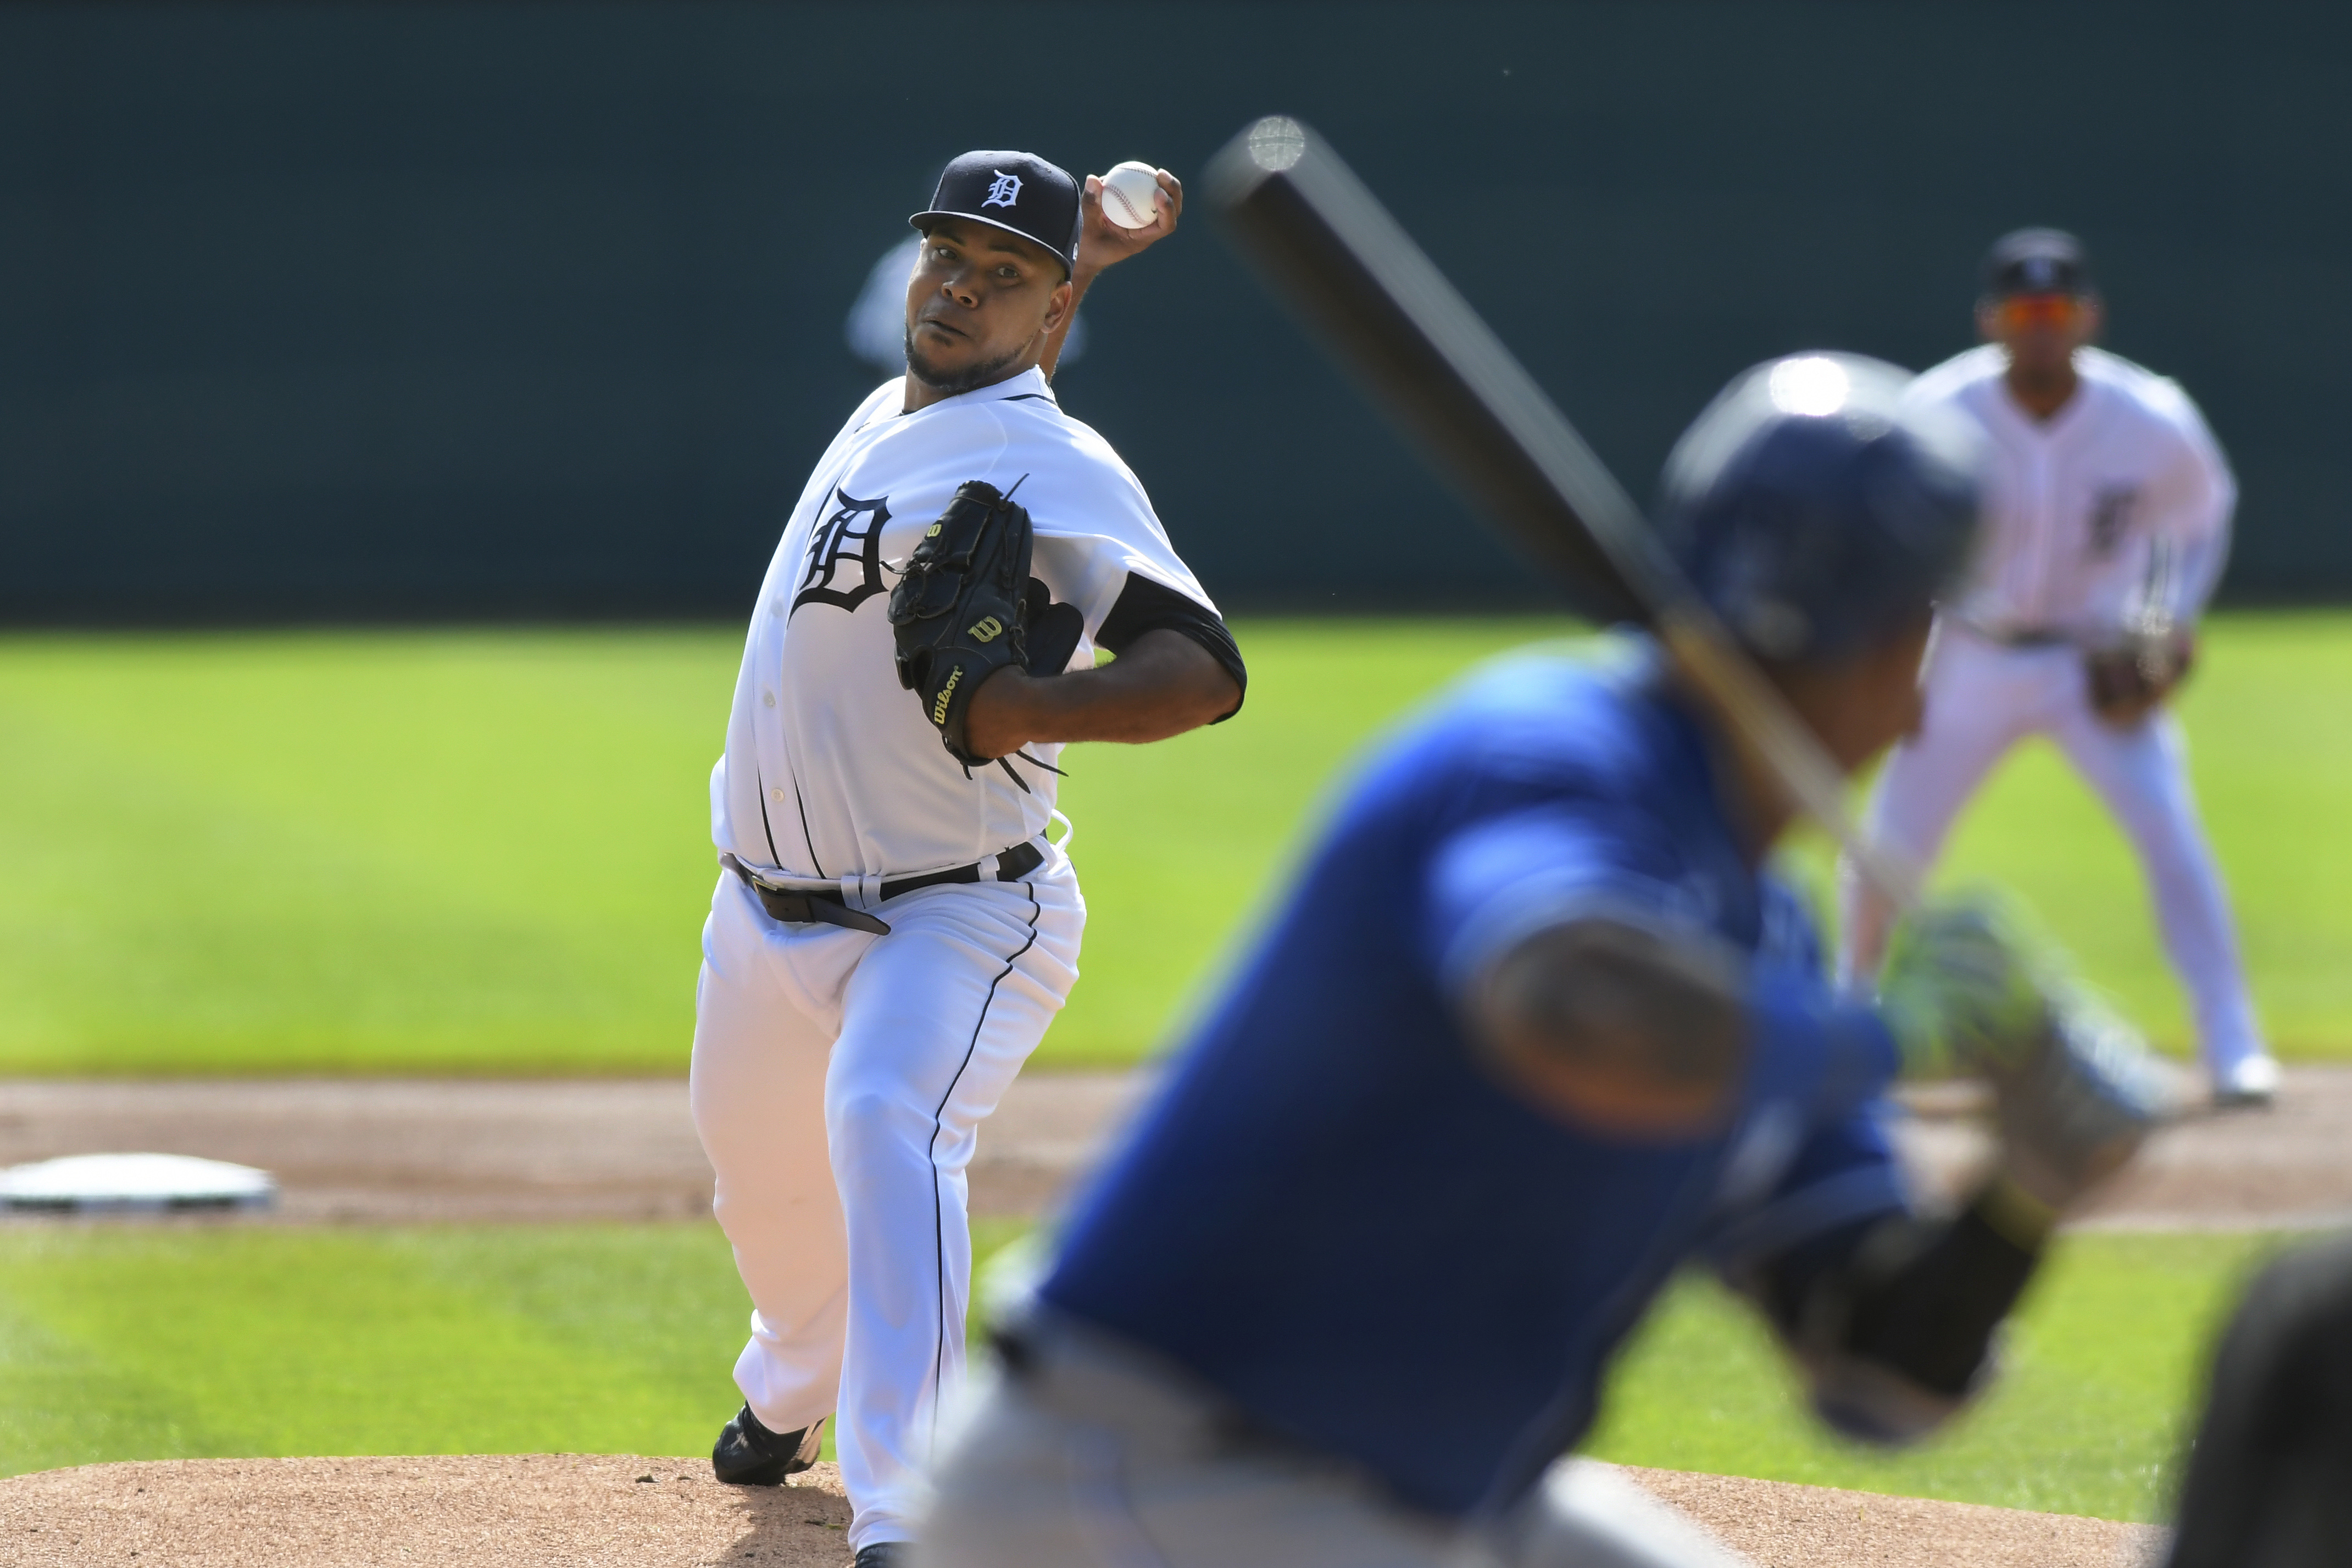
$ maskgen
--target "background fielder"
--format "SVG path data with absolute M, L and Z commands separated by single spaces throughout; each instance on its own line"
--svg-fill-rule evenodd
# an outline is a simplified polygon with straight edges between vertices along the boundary
M 1073 984 L 1085 909 L 1067 856 L 1046 837 L 1061 741 L 1156 739 L 1232 713 L 1246 677 L 1210 600 L 1171 547 L 1137 480 L 1098 435 L 1060 411 L 1045 377 L 1090 274 L 1170 231 L 1181 196 L 1172 177 L 1154 227 L 1112 234 L 1068 174 L 1028 154 L 980 152 L 950 163 L 929 209 L 910 220 L 928 238 L 907 290 L 907 373 L 862 402 L 811 473 L 762 585 L 711 791 L 714 839 L 726 863 L 705 930 L 690 1091 L 697 1126 L 717 1174 L 714 1205 L 756 1308 L 735 1375 L 746 1404 L 713 1452 L 721 1479 L 772 1483 L 814 1458 L 821 1422 L 833 1412 L 860 1563 L 879 1563 L 908 1534 L 908 1500 L 943 1389 L 960 1374 L 970 1260 L 964 1181 L 979 1123 L 993 1108 Z M 960 485 L 976 479 L 1013 493 L 1034 523 L 1034 577 L 1074 634 L 1044 668 L 997 670 L 972 697 L 965 739 L 982 757 L 1019 756 L 1000 765 L 960 763 L 895 670 L 889 587 Z M 1090 669 L 1096 646 L 1124 655 L 1105 670 Z
M 1925 721 L 1894 751 L 1875 790 L 1869 829 L 1926 867 L 1937 858 L 1951 823 L 1992 767 L 2021 739 L 2049 736 L 2116 816 L 2144 864 L 2168 955 L 2189 993 L 2219 1102 L 2266 1102 L 2279 1077 L 2260 1037 L 2221 879 L 2197 818 L 2180 725 L 2165 700 L 2189 668 L 2192 628 L 2224 566 L 2236 486 L 2198 409 L 2175 383 L 2090 345 L 2103 315 L 2080 243 L 2057 230 L 2024 230 L 2003 237 L 1988 255 L 1979 325 L 1990 342 L 1922 374 L 1912 396 L 1967 416 L 1985 436 L 1989 462 L 1985 538 L 1969 577 L 1944 616 L 1926 675 Z M 1885 900 L 1848 874 L 1841 970 L 1849 976 L 1874 972 L 1885 937 Z

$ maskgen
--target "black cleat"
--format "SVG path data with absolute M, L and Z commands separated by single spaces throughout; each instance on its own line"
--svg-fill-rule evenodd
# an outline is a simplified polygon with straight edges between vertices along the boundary
M 806 1470 L 815 1462 L 820 1447 L 823 1419 L 797 1431 L 782 1435 L 772 1432 L 761 1424 L 747 1405 L 722 1429 L 712 1453 L 713 1471 L 719 1481 L 735 1485 L 780 1486 L 786 1476 Z
M 906 1542 L 877 1542 L 862 1548 L 856 1554 L 852 1568 L 899 1568 L 905 1561 Z

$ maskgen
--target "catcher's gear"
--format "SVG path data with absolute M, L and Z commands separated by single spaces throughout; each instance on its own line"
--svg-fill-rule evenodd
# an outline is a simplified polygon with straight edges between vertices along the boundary
M 1906 1077 L 1979 1074 L 1993 1085 L 2005 1175 L 2021 1193 L 2054 1213 L 2120 1167 L 2178 1105 L 2169 1076 L 2134 1031 L 2070 984 L 2019 935 L 2015 921 L 1980 900 L 1929 906 L 1906 919 L 1895 932 L 1882 984 L 1881 1010 L 1904 1056 Z
M 968 744 L 966 727 L 971 699 L 982 682 L 1000 669 L 1015 663 L 1033 673 L 1058 673 L 1074 651 L 1084 626 L 1076 606 L 1053 604 L 1044 583 L 1028 575 L 1034 541 L 1027 510 L 983 480 L 970 480 L 960 486 L 949 506 L 923 534 L 888 602 L 900 684 L 916 693 L 948 752 L 968 769 L 996 760 L 976 754 Z M 1024 753 L 1024 760 L 1050 766 Z
M 2128 632 L 2120 640 L 2086 650 L 2084 659 L 2087 689 L 2094 710 L 2110 726 L 2125 730 L 2137 724 L 2187 677 L 2194 659 L 2194 642 L 2189 637 L 2166 628 Z

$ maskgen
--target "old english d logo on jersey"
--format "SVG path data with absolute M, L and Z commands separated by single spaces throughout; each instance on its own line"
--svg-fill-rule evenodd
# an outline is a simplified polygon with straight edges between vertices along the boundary
M 793 614 L 807 603 L 827 604 L 853 613 L 865 600 L 885 591 L 880 556 L 882 531 L 888 519 L 887 497 L 859 500 L 836 489 L 835 510 L 813 530 L 801 584 L 791 606 Z M 845 583 L 852 563 L 858 570 L 855 584 Z
M 2105 488 L 2096 492 L 2089 520 L 2089 550 L 2094 556 L 2105 557 L 2113 553 L 2133 520 L 2138 498 L 2137 489 L 2128 485 Z

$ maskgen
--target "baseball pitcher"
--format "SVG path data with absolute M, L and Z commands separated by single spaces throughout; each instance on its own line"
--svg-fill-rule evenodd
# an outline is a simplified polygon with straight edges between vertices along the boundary
M 919 1560 L 937 1568 L 1070 1568 L 1129 1561 L 1176 1567 L 1701 1568 L 1728 1555 L 1603 1467 L 1563 1459 L 1592 1426 L 1604 1366 L 1678 1266 L 1703 1261 L 1748 1296 L 1781 1335 L 1827 1418 L 1860 1436 L 1901 1440 L 1934 1427 L 1983 1385 L 1990 1338 L 2032 1273 L 2055 1214 L 2137 1146 L 2154 1108 L 2143 1057 L 2128 1038 L 2075 1011 L 1995 912 L 1934 907 L 1899 927 L 1881 1001 L 1864 1007 L 1831 992 L 1801 905 L 1759 868 L 1792 807 L 1651 644 L 1633 638 L 1614 663 L 1526 655 L 1479 674 L 1380 750 L 1343 795 L 1250 958 L 1181 1054 L 1160 1098 L 1079 1208 L 1035 1300 L 1002 1331 L 1003 1374 L 943 1461 Z M 1901 407 L 1905 374 L 1851 356 L 1811 355 L 1750 372 L 1699 417 L 1670 464 L 1662 530 L 1679 565 L 1729 626 L 1769 632 L 1761 667 L 1843 768 L 1857 769 L 1913 721 L 1932 600 L 1964 558 L 1978 515 L 1966 428 Z M 1883 1089 L 1904 1068 L 1990 1076 L 2006 1139 L 2000 1172 L 1954 1215 L 1910 1214 L 1885 1140 Z
M 2166 701 L 2191 667 L 2195 623 L 2226 562 L 2235 486 L 2221 452 L 2196 407 L 2177 384 L 2091 346 L 2104 311 L 2079 242 L 2057 230 L 2023 230 L 2002 238 L 1988 256 L 1978 324 L 1990 342 L 1922 374 L 1913 398 L 1969 418 L 1983 437 L 1990 462 L 1985 536 L 1978 559 L 1945 614 L 1927 670 L 1924 722 L 1894 750 L 1869 811 L 1871 831 L 1923 867 L 1932 862 L 1957 815 L 2009 748 L 2034 733 L 2049 736 L 2116 816 L 2147 868 L 2164 943 L 2190 998 L 2217 1104 L 2267 1104 L 2280 1076 L 2260 1036 L 2221 878 L 2200 828 L 2186 766 L 2184 733 Z M 1851 874 L 1844 879 L 1843 974 L 1868 976 L 1878 967 L 1888 918 L 1884 900 Z
M 965 1173 L 976 1135 L 1075 983 L 1085 905 L 1063 840 L 1050 839 L 1061 745 L 1076 740 L 1155 741 L 1230 716 L 1243 701 L 1245 668 L 1211 600 L 1175 552 L 1137 479 L 1097 432 L 1061 411 L 1047 379 L 1079 300 L 1095 273 L 1170 233 L 1181 211 L 1181 187 L 1163 173 L 1158 217 L 1148 227 L 1112 229 L 1100 216 L 1097 187 L 1025 153 L 976 152 L 953 160 L 913 226 L 926 237 L 906 292 L 906 371 L 861 402 L 810 475 L 759 593 L 710 800 L 720 874 L 704 932 L 691 1075 L 692 1113 L 717 1176 L 713 1204 L 755 1308 L 735 1374 L 744 1403 L 713 1449 L 720 1480 L 772 1485 L 812 1462 L 829 1416 L 855 1514 L 849 1542 L 862 1568 L 883 1564 L 911 1533 L 910 1497 L 942 1395 L 961 1373 L 970 1259 Z

